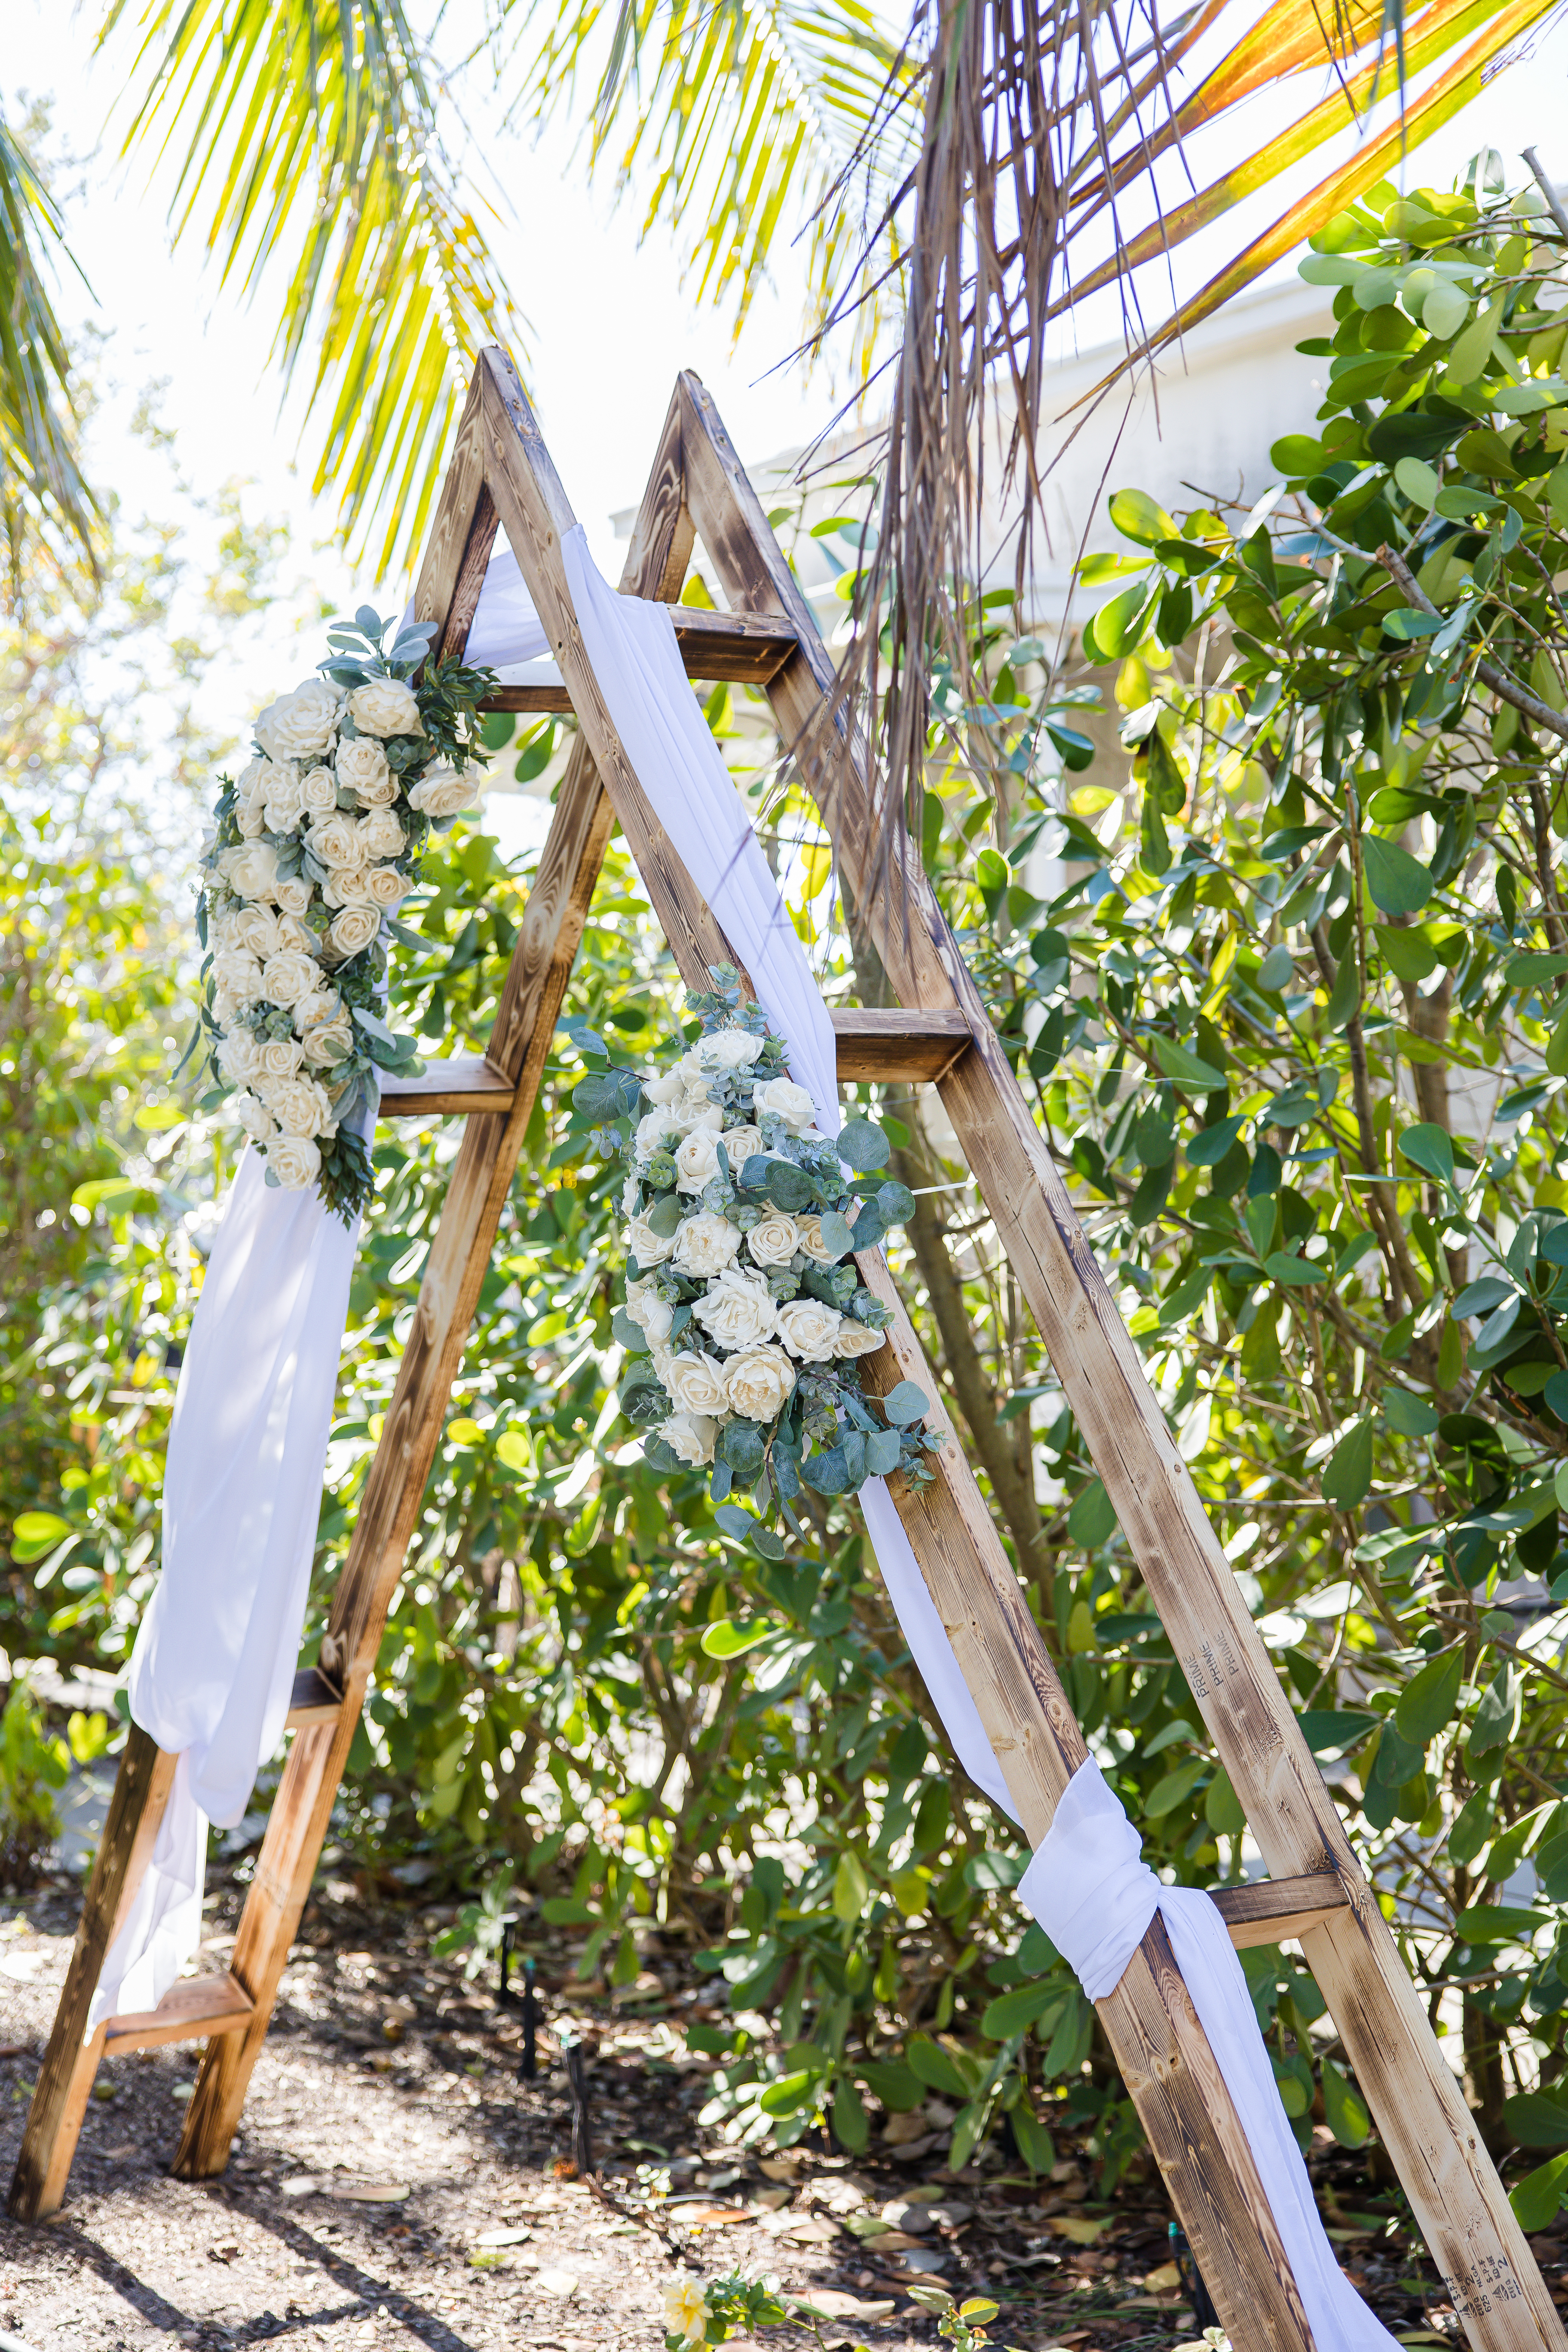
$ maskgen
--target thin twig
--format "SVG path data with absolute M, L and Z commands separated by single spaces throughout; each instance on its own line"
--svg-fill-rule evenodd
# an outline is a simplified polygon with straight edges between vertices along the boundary
M 1492 663 L 1482 658 L 1476 661 L 1476 672 L 1480 680 L 1534 723 L 1568 741 L 1568 719 Z M 1377 561 L 1389 573 L 1415 608 L 1429 615 L 1443 619 L 1440 608 L 1428 598 L 1404 561 L 1392 548 L 1385 544 L 1377 550 Z
M 1521 151 L 1546 199 L 1549 211 L 1566 242 L 1568 240 L 1568 215 L 1551 182 L 1540 163 L 1535 149 L 1531 147 Z

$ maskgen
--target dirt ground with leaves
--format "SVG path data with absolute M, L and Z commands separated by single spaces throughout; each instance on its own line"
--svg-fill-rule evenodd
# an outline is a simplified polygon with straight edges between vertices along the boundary
M 195 2063 L 189 2047 L 140 2053 L 105 2066 L 90 2105 L 63 2211 L 39 2230 L 0 2221 L 0 2327 L 40 2352 L 239 2347 L 260 2343 L 455 2352 L 524 2344 L 542 2352 L 623 2352 L 662 2346 L 665 2287 L 682 2272 L 776 2275 L 796 2317 L 768 2336 L 776 2346 L 932 2346 L 931 2286 L 996 2300 L 995 2342 L 1077 2352 L 1164 2352 L 1198 2333 L 1169 2252 L 1170 2210 L 1156 2176 L 1134 2177 L 1103 2202 L 1090 2157 L 1063 2142 L 1050 2179 L 1034 2180 L 998 2149 L 955 2176 L 942 2168 L 942 2116 L 890 2118 L 889 2133 L 858 2161 L 824 2146 L 773 2155 L 736 2152 L 700 2123 L 714 2061 L 687 2049 L 684 2028 L 714 2013 L 707 1983 L 656 1953 L 629 1993 L 576 1982 L 565 1943 L 542 1972 L 537 2079 L 519 2080 L 521 2028 L 515 2011 L 430 1951 L 450 1912 L 367 1909 L 337 1881 L 307 1911 L 227 2175 L 196 2187 L 169 2175 Z M 1455 2333 L 1455 2319 L 1375 2161 L 1315 2146 L 1313 2177 L 1350 2274 L 1404 2341 L 1438 2344 Z M 66 1884 L 12 1899 L 0 1915 L 0 2157 L 8 2178 L 68 1954 L 79 1895 Z M 560 2046 L 582 2041 L 596 2181 L 575 2176 L 573 2108 Z M 226 1965 L 242 1889 L 210 1895 L 203 1967 Z M 1562 2278 L 1562 2239 L 1535 2241 L 1553 2282 Z

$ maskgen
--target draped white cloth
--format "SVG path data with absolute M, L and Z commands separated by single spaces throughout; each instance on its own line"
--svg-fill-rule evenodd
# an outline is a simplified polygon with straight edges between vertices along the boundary
M 328 1211 L 316 1192 L 267 1186 L 262 1158 L 247 1147 L 228 1195 L 181 1367 L 164 1475 L 163 1570 L 133 1649 L 129 1686 L 132 1718 L 180 1759 L 149 1871 L 105 1961 L 89 2016 L 89 2033 L 107 2016 L 153 2009 L 199 1944 L 207 1821 L 232 1827 L 243 1817 L 259 1763 L 280 1741 L 296 1669 L 358 1230 Z
M 1306 2172 L 1277 2091 L 1244 1976 L 1217 1909 L 1202 1891 L 1165 1888 L 1141 1859 L 1141 1840 L 1092 1760 L 1077 1773 L 1020 1885 L 1025 1901 L 1079 1974 L 1091 2000 L 1114 1989 L 1157 1908 L 1164 1918 L 1178 1963 L 1247 2135 L 1321 2352 L 1393 2352 L 1394 2343 L 1343 2276 L 1316 2213 Z M 617 595 L 595 571 L 580 526 L 563 539 L 563 554 L 577 620 L 600 690 L 658 821 L 750 973 L 773 1026 L 787 1040 L 792 1074 L 811 1091 L 824 1132 L 838 1131 L 834 1036 L 827 1013 L 739 795 L 685 675 L 668 608 Z M 860 1490 L 867 1528 L 903 1633 L 950 1738 L 971 1778 L 1016 1820 L 1005 1779 L 883 1480 Z
M 1157 1910 L 1167 1929 L 1174 1958 L 1242 2124 L 1320 2352 L 1394 2352 L 1395 2343 L 1345 2277 L 1317 2214 L 1308 2174 L 1279 2096 L 1246 1979 L 1218 1910 L 1202 1890 L 1164 1886 L 1141 1857 L 1142 1842 L 1092 1759 L 1079 1769 L 1058 1805 L 1051 1827 L 1019 1884 L 1023 1901 L 1074 1969 L 1089 1998 L 1098 2000 L 1115 1988 Z

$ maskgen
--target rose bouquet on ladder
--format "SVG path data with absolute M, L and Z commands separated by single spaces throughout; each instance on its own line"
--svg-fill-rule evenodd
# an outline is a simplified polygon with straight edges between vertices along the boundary
M 623 1411 L 650 1432 L 645 1452 L 658 1467 L 711 1465 L 711 1495 L 721 1502 L 734 1487 L 777 1495 L 786 1512 L 803 1483 L 824 1496 L 855 1493 L 868 1477 L 899 1470 L 918 1483 L 931 1475 L 927 1456 L 939 1444 L 923 1427 L 928 1397 L 907 1381 L 876 1402 L 863 1394 L 858 1361 L 883 1347 L 891 1314 L 864 1286 L 852 1260 L 912 1213 L 913 1197 L 903 1184 L 881 1177 L 889 1139 L 872 1121 L 858 1118 L 832 1139 L 816 1129 L 812 1097 L 786 1075 L 784 1045 L 755 1004 L 742 1005 L 733 970 L 714 967 L 715 990 L 688 996 L 700 1029 L 670 1066 L 645 1079 L 625 1070 L 587 1078 L 578 1087 L 578 1107 L 598 1121 L 604 1144 L 625 1136 L 627 1291 L 614 1328 L 631 1359 L 622 1391 Z
M 376 1097 L 375 1068 L 416 1075 L 413 1041 L 395 1035 L 384 1019 L 388 935 L 424 944 L 395 920 L 398 905 L 414 887 L 429 832 L 447 829 L 473 794 L 468 768 L 484 761 L 478 705 L 495 682 L 491 671 L 426 660 L 434 629 L 418 624 L 386 640 L 395 625 L 362 606 L 353 623 L 329 628 L 330 656 L 315 677 L 263 709 L 254 725 L 255 754 L 236 781 L 225 777 L 205 849 L 196 927 L 206 955 L 198 1036 L 206 1045 L 214 1083 L 203 1107 L 215 1107 L 237 1088 L 236 1117 L 267 1162 L 267 1182 L 298 1190 L 315 1182 L 328 1206 L 349 1223 L 373 1189 L 364 1125 Z

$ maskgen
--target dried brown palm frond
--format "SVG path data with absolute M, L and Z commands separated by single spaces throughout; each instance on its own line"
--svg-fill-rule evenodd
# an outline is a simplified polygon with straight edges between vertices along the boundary
M 1016 520 L 1011 548 L 1017 593 L 1030 578 L 1047 404 L 1047 331 L 1076 301 L 1113 284 L 1121 288 L 1126 357 L 1100 392 L 1210 313 L 1384 174 L 1400 153 L 1458 110 L 1557 0 L 1429 0 L 1407 11 L 1400 0 L 1269 0 L 1187 97 L 1173 88 L 1227 2 L 1206 0 L 1163 26 L 1151 0 L 922 0 L 910 47 L 927 57 L 923 133 L 918 161 L 894 202 L 910 209 L 906 306 L 884 443 L 875 548 L 858 584 L 856 640 L 842 691 L 879 715 L 884 780 L 880 806 L 887 871 L 921 787 L 929 717 L 928 672 L 940 647 L 969 699 L 980 691 L 973 654 L 989 463 Z M 1194 297 L 1151 330 L 1141 317 L 1131 275 L 1268 184 L 1357 121 L 1396 79 L 1402 103 L 1395 121 L 1277 218 Z M 1302 90 L 1293 121 L 1168 213 L 1159 205 L 1155 167 L 1196 131 L 1211 129 L 1254 92 L 1285 84 Z M 1467 38 L 1469 46 L 1415 96 L 1412 82 Z M 1133 230 L 1126 210 L 1154 218 Z

